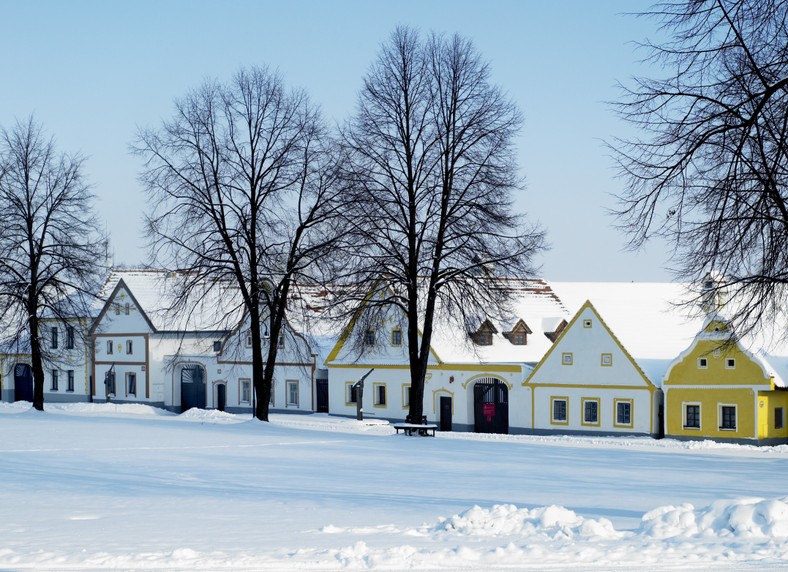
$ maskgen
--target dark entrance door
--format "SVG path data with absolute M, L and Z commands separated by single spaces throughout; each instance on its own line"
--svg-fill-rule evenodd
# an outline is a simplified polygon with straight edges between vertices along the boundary
M 222 383 L 216 386 L 217 392 L 217 409 L 222 412 L 225 411 L 226 403 L 226 385 Z
M 316 380 L 316 393 L 317 401 L 316 406 L 317 412 L 323 412 L 328 413 L 329 409 L 328 390 L 328 380 L 324 379 Z
M 33 381 L 32 370 L 30 366 L 26 364 L 17 364 L 14 369 L 14 384 L 15 390 L 14 401 L 33 401 Z
M 440 431 L 452 431 L 452 398 L 447 396 L 440 396 L 440 420 L 439 427 Z
M 203 369 L 199 366 L 184 366 L 181 372 L 181 413 L 193 408 L 205 409 L 206 405 L 206 401 L 205 378 Z
M 505 383 L 495 378 L 482 378 L 474 384 L 474 427 L 476 433 L 508 433 L 508 388 Z

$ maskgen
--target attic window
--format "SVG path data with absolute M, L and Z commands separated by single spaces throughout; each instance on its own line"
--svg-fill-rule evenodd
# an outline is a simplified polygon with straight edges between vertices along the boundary
M 604 353 L 602 354 L 601 355 L 601 365 L 604 366 L 612 366 L 612 354 L 608 353 Z
M 526 338 L 525 334 L 521 333 L 516 333 L 512 335 L 512 337 L 511 341 L 513 345 L 526 345 Z
M 591 328 L 592 326 L 592 320 L 590 319 L 584 319 L 583 322 L 583 327 L 586 328 Z
M 573 353 L 569 352 L 564 352 L 566 353 L 562 353 L 562 365 L 573 365 Z
M 213 351 L 216 352 L 220 352 L 221 350 L 221 341 L 217 341 L 219 340 L 213 342 Z
M 375 333 L 373 329 L 367 329 L 365 333 L 364 344 L 367 346 L 374 346 L 375 344 Z
M 125 306 L 124 311 L 125 315 L 129 315 L 130 311 L 130 305 L 129 303 L 125 303 Z
M 736 364 L 735 363 L 735 359 L 733 358 L 727 358 L 726 361 L 726 366 L 725 364 L 726 369 L 734 369 Z
M 480 332 L 475 335 L 477 345 L 484 346 L 488 346 L 492 345 L 492 332 Z
M 707 358 L 698 358 L 698 368 L 702 369 L 706 369 L 708 367 L 708 363 Z

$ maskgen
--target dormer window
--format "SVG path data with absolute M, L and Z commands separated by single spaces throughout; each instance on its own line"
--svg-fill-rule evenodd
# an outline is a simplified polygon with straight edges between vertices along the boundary
M 521 333 L 517 333 L 512 335 L 512 344 L 515 345 L 526 345 L 526 341 L 525 343 L 526 338 L 525 334 Z
M 498 333 L 498 331 L 489 320 L 484 320 L 484 321 L 475 332 L 470 332 L 470 337 L 475 344 L 481 346 L 489 346 L 493 344 L 493 334 Z
M 477 339 L 476 341 L 477 345 L 488 346 L 492 345 L 492 332 L 482 332 L 477 335 Z

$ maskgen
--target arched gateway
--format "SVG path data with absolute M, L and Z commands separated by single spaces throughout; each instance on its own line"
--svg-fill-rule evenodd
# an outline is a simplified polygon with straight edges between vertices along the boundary
M 509 426 L 508 417 L 508 388 L 506 383 L 494 377 L 485 377 L 476 381 L 473 388 L 474 394 L 474 430 L 478 433 L 508 433 Z

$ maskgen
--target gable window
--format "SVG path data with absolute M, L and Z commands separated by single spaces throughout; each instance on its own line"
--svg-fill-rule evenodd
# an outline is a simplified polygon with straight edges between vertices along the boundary
M 127 340 L 126 343 L 126 354 L 130 354 L 129 355 L 133 353 L 133 341 L 131 340 Z
M 719 427 L 720 430 L 736 430 L 736 405 L 719 405 L 719 418 L 720 422 Z
M 284 334 L 280 334 L 278 338 L 277 345 L 278 349 L 283 349 L 285 346 L 285 338 Z
M 299 392 L 298 381 L 294 380 L 288 380 L 286 383 L 286 391 L 287 397 L 286 406 L 291 406 L 298 407 L 299 403 Z
M 588 425 L 599 425 L 599 399 L 583 399 L 583 424 Z
M 106 344 L 106 352 L 108 355 L 112 355 L 114 353 L 113 350 L 113 342 L 112 340 L 108 340 Z
M 113 304 L 115 315 L 120 315 L 120 304 L 118 303 L 114 303 L 116 304 Z
M 345 392 L 346 398 L 346 405 L 357 404 L 357 390 L 354 386 L 355 382 L 350 382 L 346 382 L 346 388 Z
M 221 341 L 214 341 L 213 344 L 213 351 L 216 352 L 220 352 L 221 350 Z
M 734 369 L 735 367 L 735 359 L 733 358 L 727 358 L 726 361 L 725 365 L 726 369 Z
M 562 365 L 573 365 L 573 353 L 569 352 L 566 352 L 562 353 Z
M 698 362 L 697 362 L 699 370 L 700 369 L 705 369 L 708 367 L 708 363 L 707 358 L 698 358 Z
M 552 423 L 566 424 L 568 422 L 567 411 L 567 398 L 563 397 L 557 398 L 551 398 L 551 417 Z
M 125 315 L 129 315 L 130 313 L 130 305 L 129 303 L 125 303 L 124 310 Z
M 700 408 L 700 404 L 684 404 L 684 429 L 700 429 L 701 425 Z
M 137 390 L 136 377 L 136 373 L 132 372 L 128 372 L 126 375 L 126 396 L 136 396 Z
M 66 391 L 69 392 L 74 392 L 74 370 L 67 370 L 67 387 Z
M 477 345 L 484 346 L 488 346 L 492 345 L 493 341 L 491 332 L 480 332 L 475 335 Z
M 375 344 L 375 334 L 374 330 L 370 329 L 367 329 L 365 333 L 364 344 L 367 346 L 374 346 Z
M 374 406 L 379 407 L 385 407 L 387 402 L 386 401 L 386 385 L 382 383 L 373 383 L 373 402 Z
M 247 348 L 253 347 L 252 346 L 252 335 L 251 331 L 247 331 L 245 335 L 245 344 Z
M 627 427 L 632 426 L 632 400 L 615 400 L 616 415 L 615 424 L 617 426 L 623 426 Z
M 583 322 L 583 327 L 586 328 L 591 328 L 592 326 L 592 320 L 590 319 L 584 319 Z
M 52 370 L 51 375 L 51 390 L 54 391 L 58 391 L 58 378 L 59 374 L 58 370 Z
M 607 367 L 612 366 L 612 354 L 608 353 L 604 353 L 602 354 L 601 355 L 601 365 Z
M 251 396 L 250 387 L 251 384 L 249 379 L 240 379 L 239 382 L 240 387 L 239 390 L 239 402 L 247 404 L 250 403 L 250 394 Z
M 403 409 L 408 408 L 410 404 L 411 385 L 402 385 L 402 397 Z
M 402 332 L 399 328 L 392 330 L 391 335 L 391 342 L 392 346 L 402 346 Z
M 73 326 L 67 324 L 66 329 L 66 340 L 65 345 L 66 349 L 74 349 L 75 345 L 75 330 Z
M 58 348 L 58 329 L 56 326 L 52 326 L 54 327 L 51 327 L 51 348 L 54 349 Z

